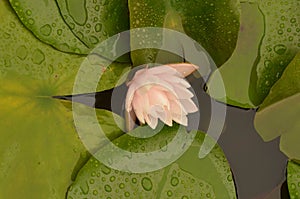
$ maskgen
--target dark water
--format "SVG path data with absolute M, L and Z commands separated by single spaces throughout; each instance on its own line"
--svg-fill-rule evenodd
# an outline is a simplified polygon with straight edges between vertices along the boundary
M 253 121 L 255 114 L 255 110 L 251 109 L 247 110 L 229 106 L 227 106 L 227 115 L 223 131 L 218 141 L 226 156 L 233 172 L 237 193 L 239 199 L 260 199 L 265 198 L 272 199 L 289 198 L 286 184 L 285 182 L 287 158 L 279 149 L 279 138 L 269 142 L 264 142 L 255 130 L 253 125 Z M 204 92 L 204 81 L 190 76 L 189 81 L 194 89 L 199 103 L 201 116 L 199 130 L 206 131 L 209 125 L 211 112 L 210 107 L 210 97 Z M 100 93 L 77 96 L 73 96 L 73 100 L 82 103 L 104 109 L 111 110 L 111 102 L 112 90 L 108 90 Z M 123 103 L 126 93 L 126 86 L 122 85 L 116 88 L 120 100 L 113 100 L 113 111 L 121 115 L 123 111 Z

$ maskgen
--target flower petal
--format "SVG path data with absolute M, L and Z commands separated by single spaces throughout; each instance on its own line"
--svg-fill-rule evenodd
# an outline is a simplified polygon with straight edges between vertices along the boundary
M 134 128 L 136 119 L 134 112 L 132 110 L 130 111 L 125 110 L 125 126 L 127 131 L 130 131 Z
M 175 69 L 178 72 L 184 77 L 188 76 L 189 75 L 199 68 L 198 66 L 188 63 L 179 63 L 175 64 L 170 64 L 166 65 L 168 66 Z
M 172 114 L 173 120 L 178 123 L 182 125 L 187 126 L 188 124 L 188 120 L 186 115 L 182 115 Z
M 148 99 L 147 101 L 147 95 L 146 97 L 139 94 L 141 93 L 137 92 L 136 92 L 134 96 L 134 98 L 132 102 L 132 106 L 135 113 L 139 121 L 144 124 L 145 122 L 143 114 L 145 107 L 147 110 L 147 107 L 149 103 L 147 103 Z M 145 106 L 146 104 L 146 108 Z
M 197 107 L 191 99 L 180 99 L 180 102 L 187 113 L 193 113 L 198 111 L 198 108 Z
M 145 119 L 148 125 L 153 129 L 155 129 L 158 123 L 158 119 L 150 115 L 146 115 L 148 116 L 145 116 Z
M 194 95 L 190 90 L 183 87 L 179 85 L 175 85 L 177 84 L 173 85 L 175 91 L 177 95 L 177 98 L 180 99 L 188 99 L 194 97 Z
M 162 107 L 166 106 L 169 110 L 170 106 L 169 101 L 167 96 L 166 96 L 165 92 L 160 90 L 159 86 L 154 86 L 152 87 L 151 87 L 148 93 L 149 99 L 150 106 L 151 105 L 161 105 Z

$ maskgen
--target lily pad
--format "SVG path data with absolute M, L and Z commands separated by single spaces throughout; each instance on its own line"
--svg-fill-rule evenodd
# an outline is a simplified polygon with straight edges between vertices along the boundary
M 266 99 L 265 99 L 257 113 L 254 120 L 255 128 L 265 141 L 271 140 L 278 136 L 281 136 L 280 147 L 281 149 L 288 157 L 296 159 L 300 159 L 300 153 L 299 155 L 300 147 L 298 142 L 300 139 L 300 135 L 299 131 L 300 127 L 300 120 L 299 116 L 300 112 L 300 106 L 299 102 L 300 98 L 300 84 L 299 80 L 300 76 L 300 52 L 288 66 L 284 72 L 279 80 L 275 83 Z
M 261 39 L 264 33 L 264 21 L 262 13 L 259 9 L 258 4 L 251 3 L 241 3 L 241 25 L 236 48 L 233 53 L 229 60 L 224 63 L 217 71 L 212 74 L 207 84 L 208 89 L 207 92 L 213 97 L 218 100 L 234 106 L 245 108 L 251 108 L 256 107 L 252 103 L 249 97 L 249 90 L 248 90 L 250 82 L 251 71 L 256 59 L 257 55 L 257 51 L 259 47 Z M 221 82 L 219 82 L 223 80 L 225 86 L 226 92 L 226 98 L 223 98 L 219 91 Z M 221 74 L 222 79 L 218 78 Z
M 249 93 L 252 102 L 256 105 L 260 104 L 268 94 L 271 88 L 274 84 L 281 76 L 286 67 L 300 50 L 300 44 L 299 40 L 300 32 L 300 15 L 299 11 L 300 7 L 300 2 L 297 0 L 284 1 L 286 0 L 279 0 L 277 1 L 259 1 L 259 7 L 264 16 L 265 22 L 265 33 L 262 39 L 256 65 L 252 70 Z
M 172 29 L 184 33 L 202 45 L 208 52 L 218 66 L 222 65 L 231 55 L 235 47 L 239 29 L 240 5 L 238 0 L 232 0 L 216 1 L 212 0 L 204 1 L 194 1 L 190 0 L 186 1 L 167 0 L 169 1 L 151 0 L 129 0 L 130 28 L 157 27 Z M 147 33 L 135 33 L 131 34 L 131 45 L 140 46 L 140 48 L 145 48 L 146 42 L 158 43 L 162 43 L 170 37 L 170 35 L 165 36 L 160 32 L 156 32 L 155 35 L 147 35 Z M 131 56 L 133 63 L 135 66 L 151 62 L 155 63 L 158 51 L 157 49 L 143 49 L 132 52 Z M 171 36 L 173 42 L 171 42 L 177 51 L 181 45 L 179 41 Z M 148 40 L 147 38 L 151 38 L 155 36 L 155 39 Z M 187 52 L 182 52 L 182 56 L 186 55 Z
M 0 60 L 0 113 L 0 161 L 0 198 L 64 198 L 65 191 L 71 182 L 71 178 L 76 172 L 76 167 L 81 164 L 86 156 L 86 151 L 77 134 L 74 126 L 72 112 L 58 100 L 50 96 L 54 96 L 72 93 L 76 73 L 83 59 L 79 56 L 60 52 L 36 39 L 20 22 L 7 1 L 0 1 L 0 47 L 1 51 Z M 120 135 L 113 131 L 108 137 L 112 139 Z M 98 115 L 107 115 L 106 111 L 98 111 Z
M 180 158 L 166 167 L 155 171 L 143 173 L 134 173 L 116 170 L 104 164 L 97 159 L 99 153 L 106 153 L 108 158 L 117 155 L 113 152 L 106 152 L 106 146 L 100 149 L 87 163 L 80 171 L 75 181 L 68 190 L 67 199 L 78 198 L 96 198 L 100 197 L 121 198 L 125 197 L 136 198 L 221 198 L 236 198 L 232 175 L 226 159 L 221 149 L 217 146 L 203 159 L 198 158 L 199 149 L 204 139 L 205 134 L 198 132 L 192 145 Z M 167 145 L 171 142 L 178 130 L 178 124 L 171 127 L 165 127 L 157 134 L 152 137 L 146 139 L 134 137 L 126 134 L 114 140 L 113 143 L 120 148 L 124 149 L 133 153 L 145 153 L 157 150 L 162 151 L 166 150 Z M 145 127 L 139 127 L 135 130 L 135 134 L 143 134 Z M 151 160 L 145 167 L 152 164 Z
M 24 25 L 26 27 L 39 39 L 47 44 L 48 44 L 61 51 L 79 54 L 89 54 L 89 48 L 76 37 L 65 23 L 60 15 L 59 10 L 55 1 L 50 1 L 46 0 L 44 1 L 34 0 L 30 1 L 24 0 L 10 0 L 11 7 L 12 7 L 17 15 Z
M 128 6 L 127 1 L 115 0 L 100 0 L 96 1 L 76 0 L 56 0 L 60 10 L 62 16 L 75 35 L 82 41 L 91 49 L 95 47 L 98 43 L 118 33 L 129 29 L 129 25 Z
M 287 180 L 289 192 L 292 199 L 299 199 L 300 197 L 300 165 L 292 161 L 289 161 L 287 168 Z

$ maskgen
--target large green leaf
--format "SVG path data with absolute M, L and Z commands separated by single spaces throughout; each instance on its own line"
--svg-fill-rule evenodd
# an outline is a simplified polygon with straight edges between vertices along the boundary
M 300 2 L 297 0 L 288 0 L 269 1 L 259 0 L 259 6 L 264 16 L 265 22 L 265 33 L 262 39 L 256 63 L 256 67 L 253 68 L 251 77 L 249 94 L 252 101 L 255 105 L 259 105 L 268 94 L 273 85 L 280 77 L 286 67 L 300 49 L 300 44 L 299 40 L 300 34 L 300 11 Z
M 158 27 L 167 28 L 182 32 L 198 42 L 207 50 L 218 66 L 222 64 L 231 56 L 236 44 L 239 27 L 239 18 L 240 14 L 239 1 L 235 0 L 214 1 L 214 0 L 203 1 L 185 0 L 187 1 L 164 0 L 129 0 L 130 22 L 130 28 L 153 27 Z M 141 47 L 148 42 L 159 43 L 166 39 L 173 39 L 172 45 L 175 45 L 178 40 L 170 35 L 164 36 L 169 38 L 163 38 L 161 33 L 158 32 L 153 35 L 147 35 L 147 33 L 137 33 L 131 34 L 131 45 L 137 45 Z M 138 65 L 156 61 L 157 50 L 153 49 L 143 49 L 131 53 L 131 57 L 134 65 Z M 147 39 L 154 36 L 156 38 L 151 40 Z M 176 46 L 180 49 L 180 43 Z
M 74 0 L 56 0 L 60 9 L 62 15 L 64 19 L 76 36 L 82 40 L 85 44 L 91 48 L 93 48 L 100 42 L 118 33 L 129 29 L 129 23 L 128 8 L 127 1 L 117 0 L 100 0 L 96 1 Z
M 204 139 L 205 134 L 198 132 L 193 143 L 186 153 L 173 163 L 166 167 L 152 172 L 142 173 L 133 173 L 121 171 L 110 168 L 97 160 L 98 154 L 106 154 L 107 158 L 112 158 L 117 154 L 112 151 L 107 151 L 105 146 L 98 151 L 87 163 L 78 174 L 77 178 L 68 191 L 67 196 L 68 199 L 83 198 L 97 198 L 101 197 L 106 198 L 202 198 L 236 198 L 234 186 L 229 166 L 225 157 L 221 149 L 217 146 L 203 159 L 198 158 L 199 149 Z M 112 141 L 116 146 L 132 153 L 145 153 L 157 150 L 163 152 L 167 149 L 167 145 L 171 142 L 178 130 L 178 124 L 171 127 L 165 127 L 157 134 L 152 137 L 146 139 L 134 137 L 126 134 Z M 130 134 L 140 135 L 144 134 L 151 128 L 147 127 L 139 127 Z M 150 161 L 144 165 L 146 167 L 154 163 Z M 133 166 L 140 163 L 135 162 Z M 128 156 L 129 159 L 133 157 Z
M 300 135 L 299 131 L 300 127 L 300 120 L 299 116 L 300 112 L 300 81 L 299 83 L 300 75 L 300 52 L 288 66 L 284 72 L 281 77 L 274 85 L 270 91 L 269 95 L 265 99 L 257 113 L 254 120 L 255 128 L 265 141 L 273 140 L 276 137 L 281 135 L 280 148 L 285 154 L 291 158 L 300 159 L 300 144 L 299 146 Z
M 56 95 L 71 94 L 75 77 L 83 58 L 78 56 L 60 52 L 36 39 L 19 21 L 7 1 L 0 1 L 0 52 L 0 105 L 0 161 L 0 198 L 64 198 L 65 191 L 71 182 L 71 178 L 86 156 L 86 151 L 77 134 L 74 126 L 72 114 L 67 107 L 68 103 L 63 104 L 50 96 Z M 112 139 L 119 136 L 118 132 L 107 131 L 108 137 Z M 103 110 L 98 112 L 99 117 L 112 114 Z M 101 145 L 101 137 L 97 141 Z M 89 108 L 82 105 L 84 110 Z
M 14 10 L 22 22 L 37 38 L 46 43 L 64 52 L 68 52 L 80 54 L 88 54 L 89 50 L 87 46 L 82 43 L 72 32 L 62 19 L 55 1 L 51 0 L 39 1 L 41 0 L 29 0 L 31 1 L 23 0 L 10 0 L 11 5 Z
M 287 180 L 289 192 L 292 199 L 299 199 L 300 197 L 300 165 L 292 161 L 289 161 L 287 168 Z
M 241 25 L 238 39 L 237 46 L 229 60 L 220 67 L 218 71 L 214 72 L 210 78 L 207 85 L 209 94 L 216 99 L 220 101 L 228 103 L 228 104 L 245 108 L 253 108 L 254 106 L 251 101 L 249 97 L 249 92 L 248 90 L 250 81 L 251 71 L 257 56 L 257 51 L 259 47 L 260 41 L 263 35 L 264 31 L 264 22 L 262 13 L 261 13 L 257 4 L 249 3 L 241 3 Z M 223 80 L 226 91 L 226 99 L 219 95 L 223 93 L 218 90 L 222 87 L 220 85 L 222 80 Z M 218 75 L 221 75 L 222 79 L 221 79 L 220 79 Z

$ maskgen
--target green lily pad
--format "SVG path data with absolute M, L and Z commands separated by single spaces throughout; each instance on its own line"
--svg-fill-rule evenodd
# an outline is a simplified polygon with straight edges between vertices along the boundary
M 0 47 L 1 51 L 0 60 L 0 119 L 0 179 L 0 198 L 64 198 L 66 189 L 70 185 L 72 177 L 80 165 L 86 157 L 86 150 L 79 138 L 75 129 L 72 112 L 58 100 L 51 97 L 57 95 L 72 94 L 73 85 L 78 68 L 83 60 L 80 56 L 63 53 L 37 40 L 20 22 L 7 1 L 0 1 Z M 113 139 L 119 136 L 118 132 L 107 131 L 109 138 Z M 98 111 L 98 115 L 111 115 L 103 110 Z M 89 108 L 84 106 L 85 110 Z
M 240 5 L 238 0 L 232 0 L 216 1 L 212 0 L 204 1 L 194 1 L 190 0 L 186 1 L 167 0 L 169 1 L 151 0 L 129 0 L 130 28 L 157 27 L 172 29 L 184 33 L 202 45 L 208 52 L 218 66 L 222 65 L 231 55 L 235 47 L 239 29 Z M 168 35 L 164 36 L 161 32 L 156 32 L 155 35 L 147 35 L 147 32 L 143 33 L 138 32 L 131 34 L 131 46 L 138 46 L 142 48 L 145 48 L 145 45 L 149 45 L 147 42 L 153 43 L 153 47 L 157 44 L 163 44 L 164 40 L 173 39 L 171 43 L 175 49 L 181 48 L 181 44 L 177 42 L 177 38 L 173 38 Z M 134 66 L 151 62 L 155 63 L 158 49 L 143 49 L 132 52 L 131 56 Z M 183 56 L 189 52 L 181 52 Z M 156 39 L 146 39 L 154 37 Z
M 97 198 L 100 196 L 106 198 L 121 198 L 125 197 L 134 198 L 218 198 L 236 198 L 232 175 L 226 159 L 221 149 L 216 145 L 210 153 L 203 159 L 198 158 L 199 149 L 204 139 L 205 134 L 198 132 L 191 146 L 178 160 L 163 168 L 155 171 L 143 173 L 134 173 L 116 170 L 105 165 L 95 158 L 104 153 L 108 158 L 117 155 L 112 151 L 106 151 L 106 146 L 100 149 L 86 164 L 79 173 L 75 181 L 69 189 L 67 195 L 67 199 L 78 198 Z M 165 127 L 157 134 L 152 137 L 146 139 L 134 137 L 126 134 L 112 141 L 116 146 L 132 153 L 149 153 L 156 150 L 165 151 L 168 144 L 171 142 L 178 130 L 178 124 L 171 127 Z M 129 134 L 142 134 L 148 130 L 143 129 L 148 127 L 139 127 Z M 151 161 L 143 166 L 147 167 L 152 164 Z M 132 157 L 128 156 L 129 160 Z
M 257 4 L 251 3 L 241 3 L 241 25 L 238 39 L 236 48 L 233 53 L 229 60 L 222 65 L 218 70 L 212 74 L 207 84 L 208 89 L 207 92 L 213 97 L 218 100 L 234 106 L 245 108 L 251 108 L 255 107 L 250 100 L 248 90 L 249 86 L 252 67 L 253 67 L 257 56 L 257 51 L 259 47 L 260 41 L 263 35 L 264 31 L 264 25 L 263 16 Z M 226 91 L 226 98 L 220 95 L 220 88 L 221 80 L 223 80 Z M 222 79 L 218 78 L 221 74 Z
M 299 80 L 300 76 L 300 52 L 288 66 L 284 72 L 281 77 L 274 85 L 270 91 L 269 95 L 265 99 L 257 113 L 254 120 L 255 128 L 265 141 L 273 140 L 276 137 L 281 135 L 280 148 L 288 157 L 296 159 L 300 159 L 300 153 L 299 155 L 300 147 L 298 142 L 300 138 L 299 128 L 300 130 L 300 120 L 299 116 L 300 112 L 300 84 Z
M 300 44 L 299 40 L 300 32 L 300 12 L 299 14 L 300 4 L 298 0 L 291 0 L 289 1 L 280 0 L 276 1 L 260 1 L 259 4 L 260 9 L 264 16 L 265 22 L 265 33 L 262 39 L 256 65 L 252 70 L 249 94 L 253 104 L 258 105 L 262 102 L 269 92 L 274 83 L 280 78 L 284 70 L 300 49 Z
M 300 165 L 292 161 L 290 161 L 288 162 L 287 171 L 287 180 L 289 192 L 292 199 L 299 199 L 300 197 Z
M 75 35 L 82 41 L 90 48 L 94 48 L 98 43 L 118 33 L 129 29 L 129 25 L 128 6 L 127 1 L 113 0 L 100 0 L 96 1 L 74 0 L 56 0 L 60 10 L 62 16 Z
M 61 51 L 79 54 L 89 54 L 89 48 L 76 37 L 62 19 L 55 1 L 50 1 L 46 0 L 44 1 L 34 0 L 30 1 L 24 0 L 10 0 L 10 4 L 24 25 L 26 27 L 39 39 L 47 44 L 48 44 Z

